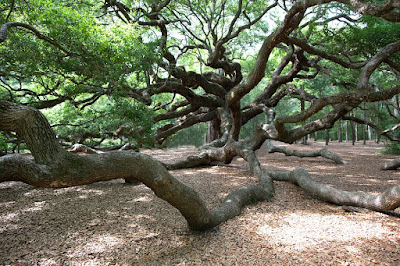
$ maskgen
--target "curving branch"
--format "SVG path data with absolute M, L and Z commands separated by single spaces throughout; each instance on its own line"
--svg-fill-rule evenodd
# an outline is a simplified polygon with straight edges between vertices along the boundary
M 307 43 L 307 42 L 308 41 L 293 37 L 288 37 L 284 39 L 287 44 L 295 45 L 302 48 L 305 51 L 310 54 L 317 55 L 332 62 L 336 63 L 346 68 L 351 69 L 359 69 L 365 66 L 366 62 L 360 62 L 352 63 L 354 62 L 349 62 L 340 57 L 331 54 L 322 50 L 320 50 Z
M 19 22 L 8 22 L 1 25 L 0 30 L 0 43 L 4 42 L 7 38 L 9 29 L 12 28 L 23 28 L 28 30 L 35 34 L 37 38 L 41 39 L 62 51 L 67 55 L 71 56 L 75 56 L 78 55 L 67 50 L 54 40 L 44 35 L 39 31 L 35 28 L 27 24 Z
M 271 189 L 272 179 L 265 176 L 260 177 L 260 184 L 248 186 L 234 191 L 227 196 L 219 208 L 211 211 L 206 208 L 205 204 L 195 191 L 174 178 L 160 162 L 146 155 L 130 151 L 123 151 L 91 154 L 84 156 L 80 156 L 66 152 L 58 143 L 46 119 L 38 110 L 28 107 L 14 104 L 0 99 L 0 130 L 14 131 L 21 137 L 25 139 L 28 146 L 31 150 L 35 160 L 32 160 L 25 156 L 19 155 L 6 155 L 0 157 L 0 182 L 9 181 L 21 181 L 35 186 L 56 188 L 82 185 L 100 181 L 105 181 L 120 178 L 141 182 L 150 188 L 159 197 L 166 201 L 179 210 L 188 223 L 190 229 L 200 231 L 209 229 L 239 214 L 242 207 L 250 202 L 270 199 L 273 195 Z M 34 133 L 30 132 L 34 128 Z
M 400 85 L 389 89 L 376 92 L 376 91 L 371 92 L 363 90 L 364 91 L 356 91 L 341 93 L 335 95 L 324 97 L 318 98 L 317 100 L 313 101 L 309 108 L 302 112 L 296 115 L 288 116 L 281 116 L 276 118 L 283 123 L 295 123 L 303 121 L 310 117 L 314 114 L 321 110 L 326 106 L 331 105 L 336 105 L 342 103 L 355 103 L 353 104 L 364 102 L 374 102 L 389 99 L 400 92 Z
M 284 147 L 276 146 L 272 145 L 271 141 L 267 139 L 266 143 L 268 148 L 268 153 L 273 153 L 277 152 L 285 154 L 287 156 L 294 156 L 303 158 L 306 157 L 323 157 L 333 161 L 337 164 L 347 164 L 347 162 L 343 160 L 340 156 L 329 151 L 325 148 L 319 150 L 309 151 L 300 151 Z
M 387 0 L 384 2 L 379 1 L 377 4 L 373 2 L 367 2 L 363 0 L 335 0 L 337 1 L 353 7 L 361 14 L 372 15 L 370 16 L 380 17 L 392 22 L 400 22 L 400 5 L 398 1 L 394 0 Z
M 226 99 L 228 106 L 232 106 L 240 100 L 244 96 L 250 92 L 262 79 L 265 75 L 266 66 L 270 55 L 273 49 L 287 37 L 292 31 L 298 27 L 303 18 L 307 8 L 320 4 L 331 2 L 333 0 L 305 0 L 303 1 L 297 1 L 288 12 L 279 27 L 270 35 L 265 39 L 258 53 L 254 67 L 244 82 L 241 83 L 235 87 L 227 94 Z
M 352 206 L 364 208 L 376 211 L 384 211 L 393 210 L 400 207 L 400 184 L 391 187 L 379 194 L 371 194 L 359 192 L 353 192 L 345 191 L 333 188 L 328 185 L 320 183 L 312 179 L 307 171 L 301 168 L 298 168 L 291 172 L 280 172 L 268 171 L 274 180 L 281 181 L 286 181 L 299 186 L 307 192 L 325 201 L 339 205 Z
M 174 134 L 180 130 L 192 126 L 201 122 L 205 122 L 210 121 L 216 118 L 216 112 L 214 111 L 207 112 L 203 112 L 203 110 L 197 110 L 199 111 L 193 113 L 189 113 L 188 115 L 182 117 L 174 123 L 170 124 L 168 124 L 158 129 L 156 135 L 156 140 L 157 140 L 159 144 L 163 143 L 168 137 Z
M 395 159 L 390 162 L 384 164 L 381 168 L 383 170 L 395 170 L 400 167 L 400 158 L 396 158 L 398 159 Z
M 160 84 L 156 84 L 156 88 L 153 93 L 155 94 L 166 93 L 176 93 L 182 95 L 191 104 L 196 106 L 215 107 L 223 106 L 224 102 L 221 98 L 214 95 L 199 95 L 194 92 L 190 87 L 184 85 L 179 82 L 171 81 L 167 81 Z

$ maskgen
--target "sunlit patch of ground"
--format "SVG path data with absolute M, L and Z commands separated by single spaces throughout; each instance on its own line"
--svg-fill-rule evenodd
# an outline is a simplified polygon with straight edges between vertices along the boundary
M 278 245 L 289 245 L 298 250 L 312 248 L 319 245 L 323 242 L 338 241 L 348 242 L 356 240 L 369 239 L 377 238 L 383 240 L 390 240 L 390 237 L 395 235 L 395 232 L 383 226 L 381 221 L 359 221 L 338 215 L 327 215 L 316 213 L 308 213 L 296 212 L 282 216 L 279 223 L 273 222 L 269 223 L 267 218 L 266 223 L 258 228 L 257 233 L 265 237 L 266 241 L 271 241 Z

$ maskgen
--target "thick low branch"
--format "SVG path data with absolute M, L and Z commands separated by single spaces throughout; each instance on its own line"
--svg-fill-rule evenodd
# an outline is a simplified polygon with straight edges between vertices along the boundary
M 168 111 L 165 113 L 158 114 L 153 117 L 153 121 L 155 122 L 159 122 L 159 121 L 177 118 L 184 116 L 199 109 L 192 105 L 189 105 L 179 110 Z
M 389 162 L 384 164 L 381 168 L 383 170 L 395 170 L 400 167 L 400 158 L 396 158 L 398 159 L 395 159 Z
M 384 211 L 393 210 L 400 207 L 400 184 L 387 189 L 379 194 L 370 194 L 358 192 L 353 192 L 343 191 L 315 181 L 311 178 L 308 172 L 301 168 L 299 168 L 291 172 L 269 172 L 274 180 L 290 182 L 299 186 L 309 193 L 325 201 L 339 205 L 353 206 L 358 207 L 365 208 L 377 211 Z
M 347 164 L 347 162 L 343 160 L 340 156 L 329 151 L 325 148 L 319 150 L 309 151 L 300 151 L 283 147 L 271 145 L 273 144 L 268 140 L 265 142 L 267 143 L 268 151 L 269 153 L 273 153 L 277 152 L 285 154 L 287 156 L 294 156 L 303 158 L 306 157 L 323 157 L 333 161 L 337 164 Z
M 179 210 L 186 220 L 191 229 L 200 231 L 209 229 L 239 214 L 242 207 L 251 202 L 270 199 L 273 195 L 271 191 L 272 181 L 266 183 L 265 178 L 260 180 L 260 185 L 253 185 L 234 191 L 227 196 L 221 207 L 213 211 L 209 211 L 197 193 L 179 181 L 170 174 L 163 164 L 149 156 L 131 151 L 124 151 L 90 154 L 83 156 L 67 153 L 57 142 L 55 136 L 46 119 L 38 110 L 24 106 L 17 105 L 0 99 L 0 130 L 7 130 L 16 132 L 21 137 L 27 141 L 27 145 L 33 149 L 34 160 L 22 155 L 6 155 L 0 157 L 0 182 L 9 181 L 21 181 L 35 186 L 57 188 L 82 185 L 100 181 L 105 181 L 120 178 L 141 182 L 150 188 L 157 196 L 166 201 Z M 46 143 L 52 143 L 48 152 Z M 42 144 L 41 148 L 36 146 Z
M 168 137 L 185 128 L 187 128 L 201 122 L 205 122 L 210 121 L 216 118 L 216 112 L 214 111 L 205 113 L 200 111 L 195 113 L 190 113 L 189 115 L 182 117 L 182 119 L 176 121 L 175 123 L 166 125 L 158 130 L 156 135 L 156 139 L 160 144 L 165 141 Z

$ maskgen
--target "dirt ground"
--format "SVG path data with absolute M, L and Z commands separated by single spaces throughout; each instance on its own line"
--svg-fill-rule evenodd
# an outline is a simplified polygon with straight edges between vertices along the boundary
M 241 215 L 204 234 L 189 232 L 185 221 L 178 211 L 165 202 L 159 199 L 144 185 L 135 186 L 124 184 L 121 179 L 78 187 L 59 189 L 41 189 L 17 182 L 0 183 L 0 265 L 306 265 L 400 265 L 400 218 L 369 211 L 351 212 L 311 197 L 292 184 L 276 182 L 276 196 L 272 202 L 255 203 L 244 208 Z M 341 189 L 376 193 L 400 182 L 400 171 L 380 171 L 380 165 L 396 156 L 378 154 L 384 146 L 371 143 L 365 146 L 361 142 L 353 146 L 349 143 L 330 143 L 328 149 L 348 161 L 349 165 L 337 165 L 323 158 L 303 158 L 287 157 L 281 154 L 268 154 L 265 147 L 257 152 L 264 167 L 290 170 L 300 166 L 307 169 L 315 179 Z M 256 182 L 246 169 L 216 166 L 207 168 L 173 171 L 173 175 L 189 186 L 195 188 L 211 209 L 215 208 L 228 193 L 237 188 Z M 170 150 L 145 150 L 141 152 L 150 154 L 162 161 L 177 160 L 195 152 L 194 147 L 183 147 Z M 318 149 L 324 147 L 323 143 L 312 142 L 310 146 L 292 145 L 298 149 Z M 247 163 L 235 158 L 234 165 L 245 168 Z

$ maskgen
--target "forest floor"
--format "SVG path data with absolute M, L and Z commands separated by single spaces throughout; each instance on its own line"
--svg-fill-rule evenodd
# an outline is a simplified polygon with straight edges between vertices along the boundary
M 122 179 L 77 187 L 58 189 L 47 189 L 37 188 L 18 182 L 0 183 L 0 265 L 311 265 L 400 265 L 400 218 L 369 211 L 354 212 L 323 202 L 304 193 L 299 187 L 283 182 L 275 182 L 276 195 L 272 202 L 260 202 L 245 207 L 240 215 L 212 230 L 202 233 L 190 232 L 184 219 L 176 209 L 154 195 L 151 190 L 143 185 L 136 186 L 124 184 Z M 324 158 L 305 158 L 287 157 L 281 154 L 268 154 L 263 146 L 257 153 L 264 167 L 291 170 L 299 166 L 307 169 L 315 179 L 341 189 L 376 193 L 400 182 L 400 171 L 381 171 L 379 166 L 397 156 L 379 153 L 384 146 L 372 143 L 367 145 L 346 143 L 330 143 L 328 149 L 348 161 L 348 165 L 337 165 Z M 211 209 L 217 207 L 225 196 L 233 190 L 256 181 L 246 169 L 246 162 L 236 158 L 232 164 L 241 168 L 218 166 L 186 170 L 172 171 L 173 175 L 197 191 Z M 162 161 L 171 162 L 195 153 L 194 147 L 183 147 L 169 150 L 142 150 Z M 307 150 L 324 148 L 324 143 L 312 142 L 310 146 L 292 144 L 292 148 Z

